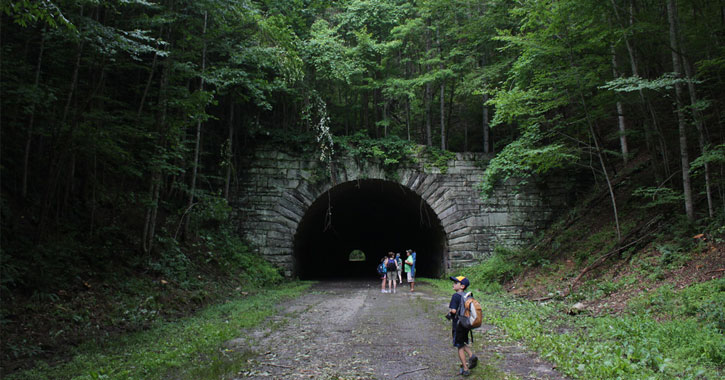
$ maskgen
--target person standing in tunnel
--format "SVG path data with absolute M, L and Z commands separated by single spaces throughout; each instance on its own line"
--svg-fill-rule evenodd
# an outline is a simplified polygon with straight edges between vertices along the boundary
M 385 262 L 385 266 L 387 271 L 388 287 L 388 292 L 391 292 L 395 293 L 397 289 L 397 284 L 396 279 L 398 267 L 393 252 L 389 252 L 387 258 Z
M 411 250 L 406 250 L 406 259 L 404 268 L 406 273 L 407 281 L 409 283 L 410 287 L 410 291 L 413 292 L 414 290 L 414 286 L 415 280 L 412 269 L 414 262 L 413 263 L 413 258 L 411 254 Z
M 384 258 L 381 258 L 380 262 L 377 268 L 377 272 L 382 281 L 381 286 L 381 293 L 386 293 L 385 287 L 386 283 L 386 265 L 385 267 L 386 256 L 382 257 Z
M 397 272 L 396 270 L 398 282 L 400 284 L 402 284 L 402 272 L 403 268 L 402 265 L 402 261 L 400 257 L 400 253 L 396 253 L 395 255 L 395 259 L 397 267 Z
M 411 266 L 411 270 L 413 282 L 411 284 L 411 291 L 415 290 L 414 289 L 414 281 L 416 276 L 417 264 L 417 253 L 413 250 L 408 248 L 407 252 L 409 252 L 412 259 L 413 264 Z

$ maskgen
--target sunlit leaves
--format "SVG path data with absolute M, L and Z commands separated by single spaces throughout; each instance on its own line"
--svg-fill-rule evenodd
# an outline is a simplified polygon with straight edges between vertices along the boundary
M 53 2 L 49 0 L 5 0 L 0 3 L 0 11 L 11 18 L 16 23 L 24 27 L 30 26 L 38 22 L 44 23 L 52 27 L 64 26 L 70 29 L 74 29 L 74 25 L 66 18 L 60 8 Z
M 686 79 L 679 78 L 673 73 L 665 73 L 659 78 L 652 80 L 641 78 L 637 76 L 616 78 L 599 87 L 601 88 L 621 92 L 631 92 L 644 90 L 661 91 L 667 91 L 672 90 L 677 83 L 686 83 Z

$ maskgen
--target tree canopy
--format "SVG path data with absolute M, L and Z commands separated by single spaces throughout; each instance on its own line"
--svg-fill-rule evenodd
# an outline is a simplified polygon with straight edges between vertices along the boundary
M 13 258 L 11 265 L 3 265 L 3 288 L 30 283 L 42 276 L 29 265 L 33 258 L 48 254 L 42 244 L 65 237 L 84 247 L 72 260 L 140 257 L 167 253 L 169 241 L 193 234 L 190 224 L 208 221 L 229 196 L 239 169 L 238 153 L 260 139 L 278 139 L 301 149 L 321 151 L 323 159 L 332 159 L 335 145 L 350 139 L 396 139 L 452 151 L 494 152 L 481 188 L 485 195 L 495 182 L 511 177 L 527 178 L 563 170 L 584 171 L 614 187 L 610 178 L 636 159 L 652 173 L 651 184 L 640 192 L 677 206 L 692 219 L 714 218 L 725 213 L 723 116 L 725 60 L 725 2 L 714 1 L 561 0 L 557 1 L 511 0 L 202 0 L 7 0 L 0 7 L 2 139 L 2 254 Z M 119 255 L 116 243 L 128 250 Z

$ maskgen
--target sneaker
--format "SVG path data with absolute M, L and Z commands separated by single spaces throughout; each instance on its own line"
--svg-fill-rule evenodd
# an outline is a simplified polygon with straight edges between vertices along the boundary
M 463 377 L 467 377 L 471 375 L 470 370 L 465 370 L 461 372 L 461 374 Z
M 460 365 L 459 368 L 459 375 L 462 375 L 464 371 L 463 365 Z
M 468 361 L 468 368 L 471 369 L 475 368 L 477 366 L 478 360 L 477 356 L 474 355 L 470 357 Z

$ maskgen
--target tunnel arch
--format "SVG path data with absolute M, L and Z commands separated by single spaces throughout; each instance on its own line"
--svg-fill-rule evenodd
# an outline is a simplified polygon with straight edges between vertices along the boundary
M 417 276 L 438 277 L 444 272 L 447 247 L 446 234 L 438 216 L 427 202 L 413 190 L 393 181 L 377 179 L 359 179 L 338 184 L 317 197 L 305 211 L 296 229 L 293 240 L 293 264 L 297 276 L 302 279 L 311 279 L 345 277 L 374 277 L 376 267 L 381 258 L 389 251 L 401 253 L 401 258 L 405 260 L 405 249 L 412 249 L 418 252 Z M 352 262 L 348 260 L 349 253 L 356 249 L 365 252 L 365 261 Z

